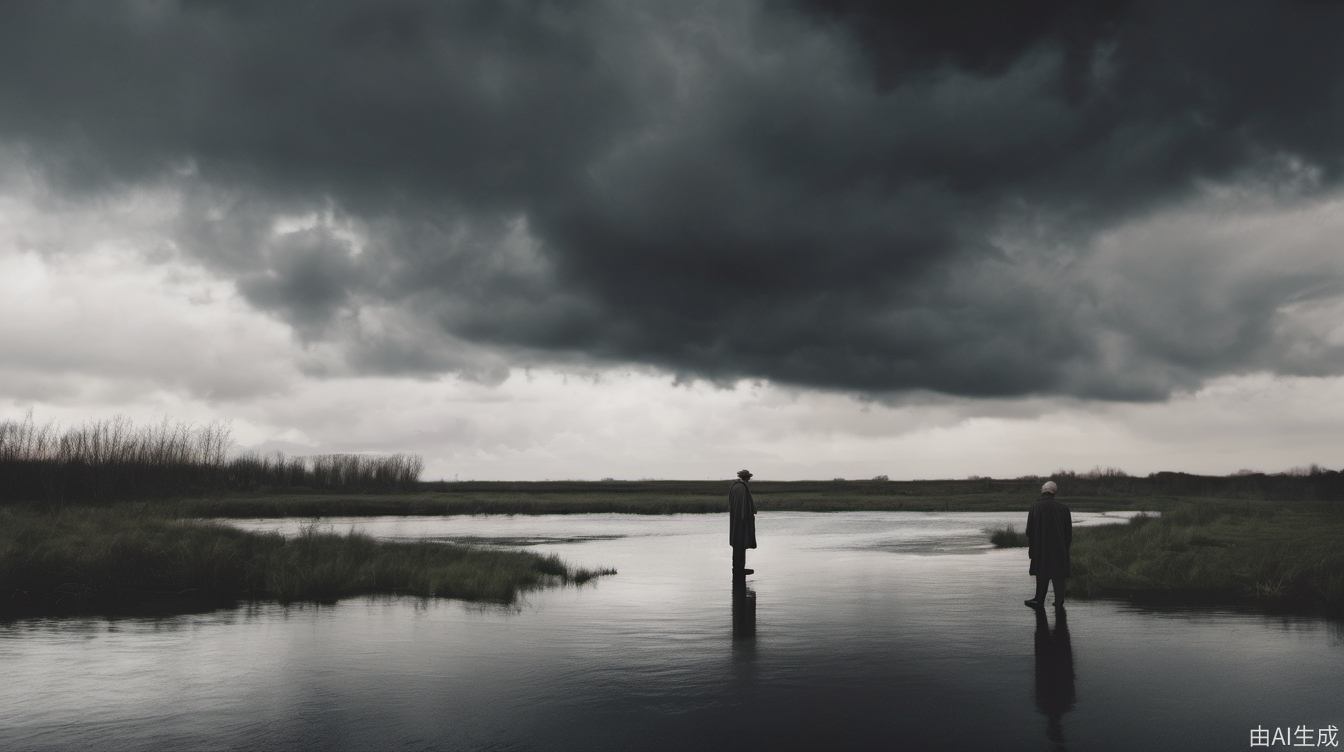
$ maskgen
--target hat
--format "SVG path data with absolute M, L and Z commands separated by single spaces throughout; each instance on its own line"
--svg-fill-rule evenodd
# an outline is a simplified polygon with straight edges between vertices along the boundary
M 1041 493 L 1053 495 L 1057 493 L 1057 484 L 1053 481 L 1046 481 L 1041 488 Z
M 737 472 L 737 477 L 746 480 L 752 477 L 752 473 L 746 469 L 742 469 Z

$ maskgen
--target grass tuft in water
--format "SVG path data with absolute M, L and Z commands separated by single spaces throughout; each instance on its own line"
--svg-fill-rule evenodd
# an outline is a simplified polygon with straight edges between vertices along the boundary
M 1003 548 L 1028 547 L 1028 540 L 1025 533 L 1017 531 L 1012 524 L 1002 528 L 992 528 L 986 531 L 989 535 L 991 543 L 997 548 Z

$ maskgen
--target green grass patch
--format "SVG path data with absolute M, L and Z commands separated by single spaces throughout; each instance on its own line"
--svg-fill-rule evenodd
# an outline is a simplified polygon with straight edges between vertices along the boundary
M 1159 517 L 1138 516 L 1126 524 L 1075 529 L 1069 594 L 1080 596 L 1124 596 L 1138 599 L 1217 602 L 1250 605 L 1260 608 L 1344 615 L 1344 549 L 1339 543 L 1344 527 L 1344 512 L 1331 506 L 1294 504 L 1190 502 L 1173 506 Z
M 508 603 L 525 591 L 549 585 L 584 582 L 613 570 L 572 569 L 556 557 L 432 542 L 382 542 L 365 535 L 322 533 L 311 527 L 288 540 L 278 534 L 246 532 L 217 523 L 183 520 L 164 514 L 160 507 L 138 504 L 104 508 L 68 508 L 56 512 L 19 508 L 0 509 L 0 613 L 130 612 L 159 609 L 172 611 L 260 599 L 327 602 L 360 594 L 396 594 Z

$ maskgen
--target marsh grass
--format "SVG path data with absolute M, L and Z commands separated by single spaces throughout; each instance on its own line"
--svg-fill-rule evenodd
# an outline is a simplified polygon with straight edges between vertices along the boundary
M 1344 527 L 1344 512 L 1331 507 L 1260 503 L 1254 504 L 1195 502 L 1173 506 L 1159 517 L 1139 515 L 1124 525 L 1090 527 L 1075 530 L 1069 591 L 1079 596 L 1125 596 L 1141 599 L 1240 603 L 1270 609 L 1321 612 L 1344 616 L 1344 547 L 1339 546 Z
M 1028 540 L 1025 532 L 1018 532 L 1012 524 L 1005 527 L 1001 528 L 992 528 L 986 531 L 989 535 L 991 543 L 997 548 L 1028 547 Z
M 246 599 L 328 602 L 354 595 L 383 593 L 509 603 L 522 592 L 550 585 L 584 582 L 615 570 L 571 569 L 556 557 L 429 542 L 381 542 L 364 535 L 323 533 L 311 526 L 289 540 L 275 533 L 250 533 L 217 523 L 175 519 L 146 504 L 101 508 L 71 508 L 55 511 L 14 508 L 0 509 L 0 613 L 132 612 L 145 608 L 223 605 Z
M 424 468 L 421 457 L 409 454 L 375 456 L 355 454 L 324 454 L 307 457 L 252 454 L 231 457 L 226 454 L 231 444 L 228 428 L 218 423 L 199 426 L 167 422 L 138 426 L 123 418 L 96 421 L 63 430 L 51 424 L 38 425 L 29 416 L 20 421 L 0 420 L 0 500 L 104 502 L 119 500 L 190 496 L 263 489 L 293 489 L 388 490 L 413 488 Z

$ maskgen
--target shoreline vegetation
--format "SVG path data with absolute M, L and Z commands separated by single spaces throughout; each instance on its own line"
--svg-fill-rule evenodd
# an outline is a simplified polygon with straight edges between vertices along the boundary
M 318 517 L 577 514 L 608 513 L 649 515 L 725 513 L 728 480 L 720 481 L 424 482 L 418 490 L 389 493 L 275 492 L 237 493 L 163 501 L 182 515 L 207 518 Z M 1036 498 L 1041 478 L 1021 480 L 851 481 L 752 481 L 758 511 L 847 512 L 885 511 L 972 512 L 1026 511 Z M 1272 503 L 1287 503 L 1309 507 L 1334 507 L 1336 502 L 1324 500 L 1306 484 L 1280 495 L 1252 493 L 1202 493 L 1200 488 L 1169 487 L 1146 478 L 1125 484 L 1128 490 L 1065 479 L 1061 484 L 1072 492 L 1060 494 L 1073 510 L 1083 512 L 1122 511 L 1163 511 L 1186 503 L 1207 502 L 1249 508 Z M 1338 507 L 1344 509 L 1343 492 Z
M 98 503 L 212 495 L 260 490 L 292 490 L 386 491 L 415 489 L 423 468 L 423 459 L 416 455 L 323 454 L 301 457 L 251 452 L 229 457 L 230 431 L 222 423 L 199 425 L 165 422 L 141 426 L 119 417 L 62 429 L 52 424 L 37 425 L 29 414 L 23 421 L 0 420 L 0 500 Z
M 0 617 L 88 613 L 117 614 L 205 609 L 256 600 L 330 602 L 351 596 L 377 594 L 443 597 L 508 604 L 524 592 L 549 586 L 583 583 L 616 571 L 572 568 L 556 557 L 435 542 L 385 542 L 364 535 L 324 533 L 310 526 L 294 537 L 245 531 L 217 522 L 179 519 L 147 504 L 121 504 L 110 508 L 74 507 L 56 511 L 13 507 L 0 509 Z
M 1124 524 L 1074 528 L 1068 595 L 1081 598 L 1118 598 L 1154 605 L 1177 604 L 1230 605 L 1272 612 L 1287 612 L 1344 617 L 1344 548 L 1339 545 L 1340 532 L 1344 532 L 1344 505 L 1272 503 L 1244 504 L 1210 501 L 1188 501 L 1170 506 L 1159 515 L 1137 515 Z M 1026 546 L 1025 534 L 1001 529 L 989 532 L 996 548 Z

